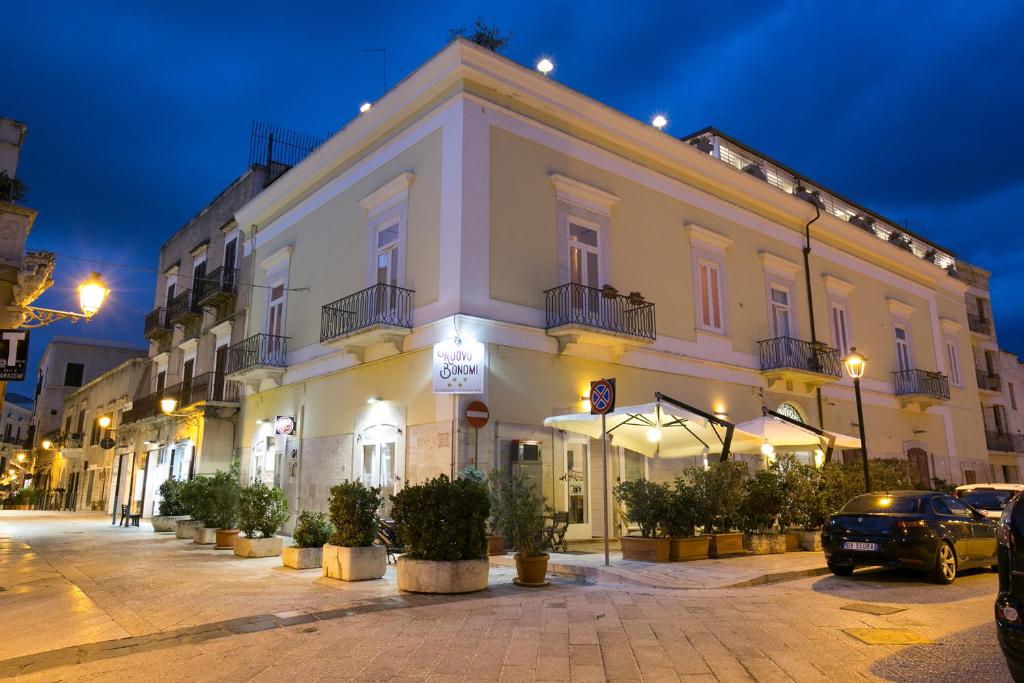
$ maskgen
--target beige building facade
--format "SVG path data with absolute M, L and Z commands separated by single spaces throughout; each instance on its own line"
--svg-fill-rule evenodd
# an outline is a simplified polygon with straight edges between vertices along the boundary
M 924 479 L 963 481 L 965 470 L 989 464 L 975 375 L 969 372 L 972 348 L 965 303 L 968 285 L 957 276 L 954 255 L 815 185 L 714 130 L 681 141 L 461 39 L 452 43 L 236 214 L 260 293 L 252 297 L 244 338 L 228 350 L 228 377 L 243 386 L 238 436 L 243 478 L 282 485 L 293 511 L 325 507 L 331 484 L 353 477 L 391 490 L 472 464 L 528 471 L 555 509 L 571 511 L 570 537 L 601 535 L 600 443 L 543 427 L 544 417 L 579 411 L 591 379 L 616 377 L 619 405 L 651 402 L 658 391 L 738 423 L 761 416 L 764 407 L 834 431 L 857 434 L 853 387 L 840 362 L 853 346 L 868 358 L 863 399 L 870 456 L 911 459 Z M 667 480 L 707 458 L 651 458 L 612 448 L 610 484 L 639 476 Z M 456 369 L 482 368 L 482 386 L 472 394 L 447 394 L 444 361 Z M 472 399 L 486 402 L 491 421 L 477 433 L 466 423 L 465 408 Z M 735 455 L 759 464 L 759 453 Z

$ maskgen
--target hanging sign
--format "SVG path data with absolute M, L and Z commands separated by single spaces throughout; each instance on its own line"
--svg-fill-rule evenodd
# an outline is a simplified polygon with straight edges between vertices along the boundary
M 13 329 L 1 329 L 0 334 L 0 381 L 21 381 L 25 379 L 28 356 L 29 340 L 30 331 Z
M 295 423 L 296 421 L 294 416 L 277 416 L 275 422 L 275 434 L 278 435 L 288 436 L 293 434 L 295 430 Z
M 483 393 L 486 370 L 486 346 L 480 342 L 463 340 L 457 341 L 453 339 L 435 344 L 433 348 L 433 359 L 432 368 L 434 393 L 449 394 L 474 394 Z

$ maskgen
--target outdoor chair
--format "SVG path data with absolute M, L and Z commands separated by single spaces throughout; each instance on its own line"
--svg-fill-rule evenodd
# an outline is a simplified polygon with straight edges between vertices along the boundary
M 568 552 L 567 542 L 565 538 L 569 520 L 569 516 L 568 512 L 555 512 L 551 519 L 551 524 L 545 527 L 545 541 L 546 547 L 550 547 L 554 551 Z
M 378 531 L 376 543 L 384 546 L 386 550 L 388 563 L 397 564 L 397 560 L 396 555 L 406 552 L 406 548 L 402 545 L 398 539 L 396 528 L 393 520 L 388 520 L 380 519 L 378 525 Z
M 137 527 L 140 526 L 141 513 L 133 514 L 129 512 L 129 505 L 123 504 L 121 507 L 121 517 L 118 525 L 128 527 L 133 526 Z

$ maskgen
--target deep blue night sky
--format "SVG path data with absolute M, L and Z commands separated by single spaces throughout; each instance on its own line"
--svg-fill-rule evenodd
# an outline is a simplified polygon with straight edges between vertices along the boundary
M 552 56 L 559 81 L 644 121 L 663 110 L 675 136 L 712 124 L 814 179 L 898 221 L 990 270 L 1000 345 L 1024 354 L 1024 283 L 1018 273 L 1024 250 L 1019 228 L 1024 200 L 1024 49 L 1024 2 L 872 3 L 563 3 L 549 0 L 541 3 L 304 3 L 72 3 L 20 2 L 4 8 L 3 40 L 5 60 L 0 113 L 30 124 L 19 175 L 31 188 L 27 204 L 40 211 L 29 247 L 155 270 L 160 244 L 246 167 L 250 121 L 257 119 L 321 136 L 336 130 L 355 114 L 361 101 L 378 98 L 384 90 L 381 57 L 364 49 L 387 47 L 387 82 L 391 86 L 445 45 L 449 27 L 471 24 L 478 15 L 515 35 L 504 55 L 531 66 L 542 55 Z M 47 341 L 55 333 L 133 340 L 143 347 L 142 316 L 152 307 L 155 275 L 59 258 L 55 285 L 37 304 L 77 310 L 73 288 L 90 270 L 101 269 L 115 292 L 97 319 L 88 325 L 57 324 L 34 336 L 31 372 Z M 31 393 L 31 382 L 11 389 Z

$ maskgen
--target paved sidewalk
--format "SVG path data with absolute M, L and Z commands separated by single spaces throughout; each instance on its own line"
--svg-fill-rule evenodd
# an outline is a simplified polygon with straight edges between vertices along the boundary
M 776 555 L 747 555 L 718 559 L 660 563 L 624 560 L 620 551 L 614 549 L 610 554 L 611 566 L 604 566 L 603 551 L 583 554 L 550 553 L 548 568 L 549 574 L 595 583 L 674 589 L 703 589 L 740 588 L 829 574 L 823 552 L 795 552 Z M 515 567 L 513 555 L 490 556 L 492 566 Z

